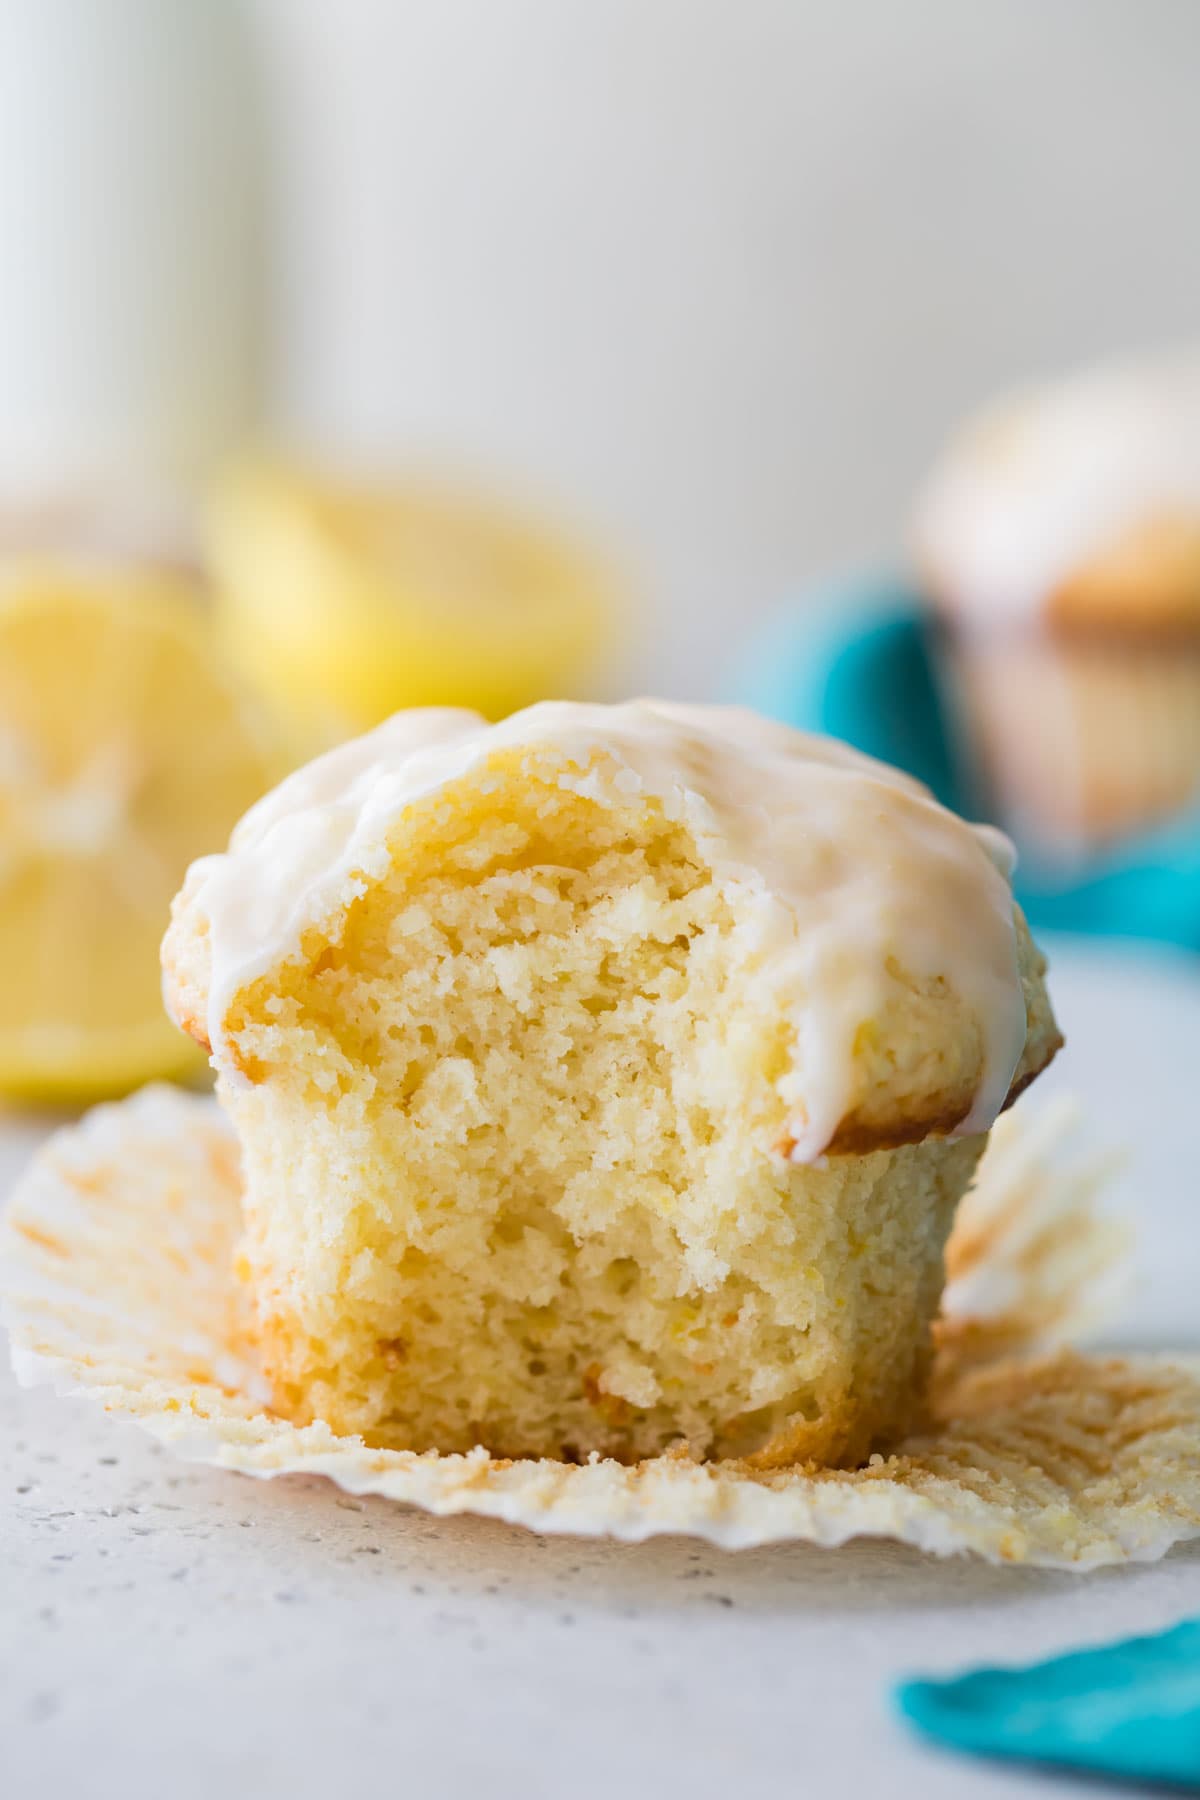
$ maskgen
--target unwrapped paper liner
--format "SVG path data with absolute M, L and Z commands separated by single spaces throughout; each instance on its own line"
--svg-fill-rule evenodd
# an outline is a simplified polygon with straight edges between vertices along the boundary
M 938 1554 L 972 1551 L 991 1560 L 1078 1569 L 1156 1556 L 1200 1531 L 1200 1358 L 1086 1356 L 1061 1346 L 1088 1314 L 1117 1244 L 1094 1204 L 1097 1170 L 1058 1166 L 1059 1122 L 1001 1123 L 975 1192 L 962 1210 L 948 1259 L 950 1278 L 927 1428 L 859 1470 L 757 1470 L 670 1453 L 632 1467 L 597 1459 L 583 1465 L 378 1450 L 319 1423 L 300 1428 L 272 1415 L 254 1359 L 241 1290 L 230 1271 L 240 1220 L 237 1145 L 213 1101 L 154 1087 L 121 1104 L 102 1107 L 46 1144 L 12 1198 L 3 1226 L 3 1291 L 15 1367 L 22 1380 L 92 1397 L 192 1459 L 261 1477 L 298 1472 L 325 1475 L 352 1494 L 378 1494 L 441 1514 L 486 1514 L 542 1532 L 605 1534 L 630 1540 L 683 1532 L 731 1549 L 793 1539 L 831 1546 L 861 1535 L 890 1537 Z

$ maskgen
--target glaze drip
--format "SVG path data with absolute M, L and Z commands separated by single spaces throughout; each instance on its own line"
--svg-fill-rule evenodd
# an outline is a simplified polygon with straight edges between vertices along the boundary
M 218 1066 L 227 1071 L 226 1017 L 238 991 L 296 954 L 309 926 L 331 925 L 350 901 L 387 872 L 389 834 L 406 808 L 469 776 L 485 778 L 490 757 L 515 750 L 529 754 L 541 778 L 620 806 L 650 798 L 689 830 L 718 882 L 736 887 L 762 990 L 793 1024 L 795 1058 L 779 1087 L 791 1111 L 792 1160 L 813 1161 L 829 1146 L 853 1097 L 858 1034 L 877 1013 L 897 965 L 917 979 L 943 980 L 977 1021 L 983 1044 L 982 1077 L 959 1134 L 988 1129 L 1003 1104 L 1025 1044 L 1026 1027 L 1011 894 L 1012 848 L 1000 832 L 964 823 L 907 776 L 833 741 L 801 734 L 745 711 L 643 700 L 614 706 L 546 702 L 492 725 L 464 709 L 407 711 L 295 773 L 255 806 L 235 829 L 228 852 L 195 864 L 188 885 L 208 923 L 211 958 L 208 1004 L 209 1037 Z

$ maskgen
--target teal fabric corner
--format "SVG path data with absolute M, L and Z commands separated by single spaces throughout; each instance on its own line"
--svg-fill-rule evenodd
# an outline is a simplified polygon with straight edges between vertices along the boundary
M 982 1669 L 951 1680 L 911 1680 L 898 1687 L 894 1698 L 901 1717 L 927 1739 L 951 1749 L 985 1757 L 1012 1758 L 1142 1783 L 1166 1784 L 1187 1792 L 1200 1792 L 1200 1620 L 1192 1620 L 1163 1633 L 1062 1656 L 1022 1669 Z
M 735 673 L 732 697 L 784 722 L 844 739 L 865 753 L 906 769 L 927 784 L 944 803 L 959 808 L 963 799 L 950 761 L 946 730 L 918 601 L 908 589 L 868 578 L 859 582 L 833 585 L 807 596 L 804 607 L 780 611 L 745 650 Z

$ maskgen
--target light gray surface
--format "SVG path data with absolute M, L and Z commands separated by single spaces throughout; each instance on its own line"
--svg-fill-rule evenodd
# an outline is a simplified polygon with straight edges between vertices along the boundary
M 1021 1777 L 944 1760 L 912 1745 L 888 1715 L 887 1685 L 899 1671 L 949 1669 L 976 1658 L 1017 1659 L 1133 1629 L 1155 1630 L 1200 1607 L 1200 1551 L 1179 1552 L 1167 1564 L 1078 1580 L 928 1561 L 882 1544 L 823 1554 L 807 1548 L 722 1556 L 677 1540 L 633 1548 L 539 1539 L 482 1521 L 435 1522 L 376 1502 L 353 1501 L 307 1478 L 269 1484 L 181 1467 L 132 1432 L 40 1395 L 13 1397 L 5 1387 L 0 1403 L 8 1446 L 4 1475 L 4 1677 L 0 1687 L 0 1769 L 5 1800 L 204 1800 L 219 1794 L 297 1800 L 365 1792 L 489 1796 L 737 1795 L 854 1794 L 958 1800 L 1025 1793 Z
M 1165 1625 L 1200 1609 L 1200 1546 L 1159 1565 L 1076 1578 L 936 1562 L 885 1544 L 821 1553 L 805 1546 L 726 1556 L 678 1539 L 633 1548 L 535 1537 L 483 1521 L 436 1521 L 298 1477 L 266 1484 L 187 1465 L 81 1403 L 18 1390 L 0 1374 L 0 1788 L 5 1800 L 205 1800 L 218 1793 L 264 1800 L 321 1800 L 358 1789 L 489 1796 L 742 1795 L 873 1792 L 890 1800 L 971 1800 L 1045 1791 L 1041 1778 L 942 1758 L 913 1743 L 889 1715 L 887 1689 L 898 1674 L 1021 1658 Z M 1124 1321 L 1128 1336 L 1172 1336 L 1172 1320 L 1195 1331 L 1194 1048 L 1200 1028 L 1200 977 L 1185 959 L 1056 945 L 1056 1001 L 1072 1042 L 1054 1082 L 1080 1092 L 1097 1119 L 1092 1136 L 1134 1143 L 1122 1203 L 1139 1211 L 1144 1243 L 1140 1300 Z M 14 1169 L 40 1127 L 10 1123 L 0 1138 L 0 1173 Z

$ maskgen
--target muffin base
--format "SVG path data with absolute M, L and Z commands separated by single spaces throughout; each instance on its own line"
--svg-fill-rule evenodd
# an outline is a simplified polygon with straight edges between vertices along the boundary
M 629 1540 L 683 1532 L 730 1550 L 786 1540 L 833 1546 L 861 1536 L 889 1537 L 943 1556 L 969 1550 L 989 1560 L 1078 1571 L 1161 1556 L 1175 1543 L 1200 1535 L 1200 1360 L 1084 1357 L 1065 1351 L 1029 1354 L 1076 1321 L 1106 1255 L 1076 1169 L 1059 1176 L 1014 1121 L 1004 1130 L 962 1215 L 964 1272 L 1015 1296 L 1003 1317 L 954 1319 L 939 1351 L 933 1416 L 923 1433 L 857 1471 L 757 1470 L 739 1462 L 701 1463 L 671 1454 L 628 1467 L 612 1462 L 502 1461 L 477 1452 L 449 1457 L 373 1449 L 318 1422 L 300 1429 L 270 1414 L 231 1263 L 241 1216 L 236 1145 L 212 1102 L 153 1088 L 121 1105 L 102 1108 L 51 1141 L 20 1185 L 0 1230 L 5 1304 L 20 1378 L 91 1398 L 189 1458 L 263 1478 L 292 1473 L 323 1474 L 349 1493 L 382 1495 L 439 1514 L 482 1514 L 543 1532 L 603 1535 Z M 1046 1256 L 1032 1254 L 1041 1231 Z
M 1037 632 L 976 632 L 947 625 L 941 634 L 952 711 L 966 757 L 993 812 L 1018 840 L 1045 861 L 1068 863 L 1160 824 L 1200 803 L 1200 634 L 1182 633 L 1168 637 L 1060 629 Z
M 259 1090 L 225 1099 L 243 1145 L 249 1181 L 239 1267 L 246 1277 L 258 1355 L 277 1411 L 302 1426 L 319 1418 L 380 1448 L 466 1452 L 481 1443 L 494 1455 L 584 1461 L 593 1452 L 628 1463 L 684 1445 L 698 1457 L 741 1455 L 766 1468 L 795 1461 L 852 1466 L 909 1429 L 924 1391 L 944 1273 L 944 1245 L 986 1140 L 980 1136 L 831 1159 L 825 1169 L 771 1167 L 738 1191 L 743 1217 L 769 1221 L 721 1277 L 703 1285 L 689 1278 L 667 1223 L 619 1217 L 577 1241 L 558 1228 L 546 1298 L 528 1282 L 540 1270 L 528 1242 L 556 1230 L 553 1214 L 530 1211 L 518 1196 L 488 1229 L 488 1248 L 465 1267 L 455 1238 L 441 1257 L 413 1254 L 400 1235 L 355 1239 L 338 1286 L 313 1292 L 289 1273 L 304 1266 L 302 1244 L 280 1274 L 270 1257 L 280 1235 L 277 1169 L 287 1171 L 310 1219 L 323 1192 L 340 1193 L 340 1147 L 312 1129 L 303 1176 L 286 1155 L 296 1127 L 286 1116 L 272 1131 L 276 1095 Z M 373 1189 L 360 1171 L 355 1206 L 374 1223 L 388 1218 L 388 1164 Z M 514 1241 L 524 1257 L 507 1278 L 500 1260 Z M 366 1268 L 371 1268 L 381 1298 L 362 1304 Z

